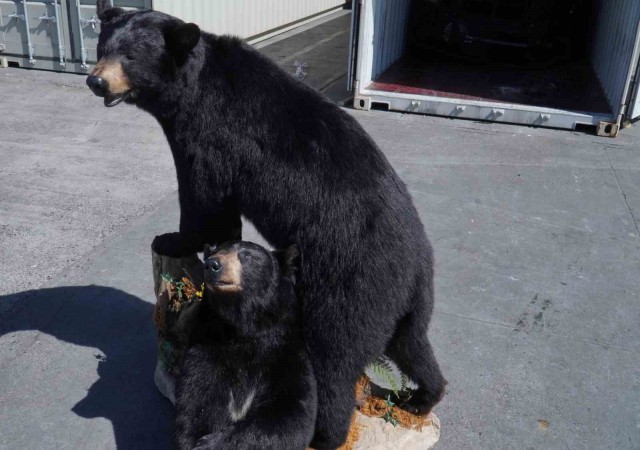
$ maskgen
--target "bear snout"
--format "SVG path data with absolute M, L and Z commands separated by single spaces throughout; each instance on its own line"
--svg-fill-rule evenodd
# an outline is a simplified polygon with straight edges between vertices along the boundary
M 89 75 L 86 80 L 87 85 L 96 96 L 100 97 L 104 97 L 108 91 L 108 82 L 101 77 L 93 75 Z
M 221 280 L 223 272 L 223 266 L 220 260 L 217 258 L 210 257 L 204 261 L 204 269 L 205 267 L 204 275 L 205 283 L 210 287 L 218 284 Z
M 124 71 L 122 64 L 119 60 L 111 59 L 101 59 L 87 78 L 86 83 L 96 96 L 103 97 L 105 106 L 110 107 L 114 106 L 126 99 L 132 98 L 132 86 L 128 77 Z
M 205 264 L 205 268 L 208 270 L 215 272 L 219 272 L 222 268 L 222 263 L 216 258 L 210 258 L 206 260 Z

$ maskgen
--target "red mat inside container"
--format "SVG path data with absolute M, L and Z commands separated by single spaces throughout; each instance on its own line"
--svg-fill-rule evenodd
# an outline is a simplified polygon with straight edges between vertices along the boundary
M 428 62 L 405 58 L 393 65 L 366 88 L 381 91 L 450 98 L 520 104 L 583 112 L 611 114 L 611 110 L 601 87 L 590 65 L 586 62 L 574 62 L 559 64 L 545 68 L 527 68 L 493 64 L 445 60 L 436 60 Z

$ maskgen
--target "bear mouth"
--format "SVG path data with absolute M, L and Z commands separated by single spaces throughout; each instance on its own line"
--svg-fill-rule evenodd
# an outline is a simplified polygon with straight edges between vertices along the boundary
M 105 95 L 104 100 L 104 105 L 107 107 L 113 107 L 119 104 L 123 101 L 129 96 L 130 92 L 131 91 L 127 91 L 127 92 L 119 94 L 109 94 Z
M 237 283 L 222 281 L 218 280 L 216 281 L 207 281 L 206 283 L 207 287 L 211 290 L 239 290 L 240 288 Z

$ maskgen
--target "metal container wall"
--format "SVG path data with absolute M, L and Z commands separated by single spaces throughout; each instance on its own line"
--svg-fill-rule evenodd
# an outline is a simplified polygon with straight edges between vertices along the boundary
M 69 35 L 66 20 L 67 11 L 66 6 L 62 0 L 44 0 L 34 1 L 12 0 L 0 0 L 0 56 L 13 55 L 27 67 L 48 68 L 59 70 L 64 70 L 68 56 L 69 48 Z
M 595 26 L 590 57 L 592 65 L 615 114 L 620 114 L 624 111 L 619 111 L 620 106 L 626 103 L 625 93 L 630 69 L 633 64 L 634 53 L 640 21 L 640 0 L 596 0 Z
M 372 3 L 374 18 L 374 24 L 373 43 L 375 50 L 373 53 L 372 74 L 372 79 L 376 78 L 388 68 L 402 56 L 405 50 L 406 30 L 411 2 L 411 0 L 395 0 L 391 1 L 379 0 L 374 0 Z
M 345 0 L 179 0 L 154 0 L 153 9 L 176 16 L 186 21 L 196 23 L 204 30 L 218 34 L 233 34 L 246 38 L 253 37 L 341 6 L 345 4 Z

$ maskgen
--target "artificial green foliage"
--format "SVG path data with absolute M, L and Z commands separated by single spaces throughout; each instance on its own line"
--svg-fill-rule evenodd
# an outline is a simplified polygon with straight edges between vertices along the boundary
M 371 363 L 369 367 L 377 376 L 388 384 L 395 397 L 399 400 L 404 401 L 408 400 L 412 396 L 413 390 L 408 385 L 409 378 L 403 373 L 400 374 L 400 380 L 398 380 L 396 373 L 391 365 L 391 361 L 386 355 L 382 355 L 377 358 L 375 362 Z

